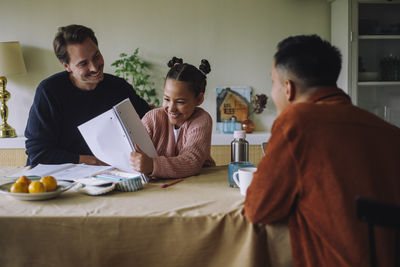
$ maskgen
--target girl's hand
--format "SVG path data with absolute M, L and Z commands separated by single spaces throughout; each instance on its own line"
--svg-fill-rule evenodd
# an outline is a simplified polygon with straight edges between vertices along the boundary
M 152 158 L 148 157 L 143 151 L 141 151 L 139 147 L 135 144 L 135 146 L 136 152 L 131 152 L 130 157 L 130 163 L 134 170 L 145 174 L 149 174 L 152 173 L 153 169 L 153 162 Z

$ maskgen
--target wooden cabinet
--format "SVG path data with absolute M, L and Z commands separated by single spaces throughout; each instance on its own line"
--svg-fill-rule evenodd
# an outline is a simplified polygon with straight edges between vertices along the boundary
M 26 164 L 27 156 L 25 152 L 25 137 L 18 137 L 16 138 L 8 138 L 0 139 L 0 166 L 25 166 Z M 229 164 L 231 158 L 230 143 L 233 136 L 221 134 L 214 134 L 212 141 L 211 154 L 217 165 L 218 166 Z M 261 144 L 269 139 L 270 135 L 269 133 L 254 133 L 247 136 L 250 145 L 249 150 L 249 160 L 257 166 L 263 155 Z
M 231 157 L 231 148 L 230 144 L 233 139 L 233 134 L 224 134 L 214 133 L 212 137 L 211 155 L 216 163 L 217 166 L 226 165 L 230 163 Z M 257 166 L 263 156 L 262 148 L 262 144 L 268 141 L 270 137 L 270 133 L 264 132 L 254 132 L 250 134 L 246 134 L 246 139 L 249 143 L 249 161 L 253 163 Z
M 25 166 L 26 164 L 27 156 L 24 148 L 0 148 L 0 166 Z M 230 146 L 226 145 L 217 145 L 211 147 L 211 154 L 216 163 L 217 166 L 225 165 L 229 164 L 231 157 Z M 263 155 L 261 148 L 261 145 L 250 145 L 249 156 L 250 161 L 257 165 L 261 159 Z
M 13 148 L 15 149 L 0 149 L 0 166 L 25 166 L 27 161 L 27 156 L 25 153 L 25 149 L 19 149 Z
M 231 147 L 227 145 L 215 145 L 211 147 L 211 155 L 216 163 L 217 166 L 226 165 L 230 164 L 231 158 Z M 250 145 L 249 148 L 249 161 L 253 163 L 256 167 L 257 166 L 263 156 L 261 145 Z
M 0 166 L 26 166 L 27 156 L 25 152 L 25 138 L 23 137 L 18 137 L 14 138 L 1 138 L 0 141 Z

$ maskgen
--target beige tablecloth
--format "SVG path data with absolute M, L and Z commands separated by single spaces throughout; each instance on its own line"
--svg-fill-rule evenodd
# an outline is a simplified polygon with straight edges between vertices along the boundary
M 200 175 L 188 178 L 184 181 L 164 189 L 160 187 L 163 182 L 146 184 L 143 190 L 135 192 L 116 192 L 101 196 L 88 196 L 72 191 L 65 192 L 55 199 L 40 201 L 22 201 L 0 194 L 0 266 L 154 266 L 191 266 L 235 266 L 239 267 L 252 266 L 291 266 L 291 260 L 288 230 L 285 225 L 270 225 L 266 227 L 249 223 L 242 214 L 244 197 L 240 195 L 239 190 L 228 186 L 227 179 L 227 166 L 203 169 Z M 15 169 L 1 167 L 0 175 Z M 0 183 L 8 181 L 2 177 Z

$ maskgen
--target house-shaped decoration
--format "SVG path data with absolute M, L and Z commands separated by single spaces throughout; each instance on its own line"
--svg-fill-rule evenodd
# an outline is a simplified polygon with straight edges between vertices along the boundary
M 243 121 L 248 118 L 248 114 L 250 102 L 250 98 L 251 88 L 242 88 L 236 90 L 232 90 L 232 89 L 228 87 L 226 88 L 217 88 L 217 122 L 221 122 L 224 120 L 229 120 L 233 117 L 238 121 Z

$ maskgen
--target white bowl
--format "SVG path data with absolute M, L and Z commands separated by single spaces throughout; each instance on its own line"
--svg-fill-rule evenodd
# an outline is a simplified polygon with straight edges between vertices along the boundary
M 4 184 L 0 185 L 0 193 L 13 197 L 19 200 L 24 200 L 33 201 L 50 199 L 54 198 L 58 196 L 65 191 L 71 188 L 76 183 L 64 181 L 59 180 L 57 181 L 58 185 L 55 191 L 39 193 L 13 193 L 9 192 L 10 189 L 14 182 Z M 32 181 L 34 181 L 33 178 Z

